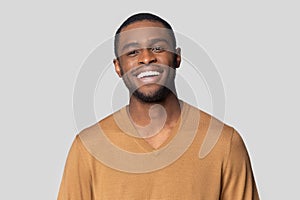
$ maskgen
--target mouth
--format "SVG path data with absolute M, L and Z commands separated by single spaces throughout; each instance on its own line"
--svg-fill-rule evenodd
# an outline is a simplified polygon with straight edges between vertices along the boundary
M 137 74 L 136 77 L 139 79 L 154 77 L 158 76 L 162 73 L 158 71 L 150 70 L 152 71 L 144 71 Z
M 157 71 L 153 70 L 149 70 L 147 71 L 143 71 L 139 73 L 136 75 L 137 79 L 143 83 L 143 84 L 147 84 L 158 83 L 161 78 L 161 76 L 162 72 Z
M 139 67 L 132 72 L 132 75 L 138 79 L 141 83 L 145 84 L 158 83 L 162 77 L 165 70 L 163 66 L 155 65 L 150 65 L 148 66 L 143 66 Z

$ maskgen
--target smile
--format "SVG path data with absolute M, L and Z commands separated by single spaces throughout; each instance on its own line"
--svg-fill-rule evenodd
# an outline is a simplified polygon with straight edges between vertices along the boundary
M 139 73 L 137 76 L 137 78 L 142 79 L 143 78 L 150 77 L 159 76 L 161 73 L 157 71 L 146 71 Z

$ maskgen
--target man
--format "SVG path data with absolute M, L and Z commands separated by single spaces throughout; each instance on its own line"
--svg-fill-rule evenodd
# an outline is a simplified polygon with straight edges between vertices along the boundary
M 181 62 L 181 50 L 176 45 L 174 33 L 170 25 L 160 17 L 147 13 L 141 13 L 129 17 L 118 29 L 115 36 L 115 53 L 116 57 L 113 61 L 116 73 L 122 78 L 130 93 L 130 100 L 128 105 L 78 134 L 73 143 L 68 156 L 58 196 L 58 200 L 77 199 L 109 199 L 114 200 L 118 199 L 135 200 L 149 199 L 174 200 L 215 200 L 219 199 L 230 200 L 242 200 L 259 199 L 248 154 L 242 139 L 235 129 L 217 120 L 208 114 L 178 99 L 174 82 L 176 71 Z

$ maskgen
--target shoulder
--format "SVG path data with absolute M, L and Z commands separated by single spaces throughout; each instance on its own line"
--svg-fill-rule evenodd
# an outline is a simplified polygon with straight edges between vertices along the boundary
M 116 116 L 117 118 L 119 114 L 124 108 L 121 109 L 107 116 L 93 124 L 85 128 L 78 133 L 78 137 L 80 138 L 87 137 L 94 135 L 100 131 L 102 130 L 106 130 L 115 129 L 116 127 Z
M 219 119 L 214 116 L 213 115 L 185 102 L 184 103 L 188 109 L 185 110 L 189 110 L 189 114 L 191 114 L 195 115 L 195 112 L 199 117 L 199 124 L 198 128 L 204 130 L 202 129 L 207 129 L 207 131 L 211 131 L 212 134 L 217 135 L 220 133 L 223 135 L 227 136 L 229 140 L 231 138 L 233 133 L 235 130 L 232 126 L 226 123 L 221 119 Z
M 201 144 L 199 156 L 201 159 L 212 153 L 213 156 L 216 152 L 218 155 L 222 155 L 226 157 L 229 153 L 232 143 L 233 134 L 242 141 L 240 136 L 234 127 L 225 123 L 221 120 L 206 112 L 200 109 L 189 104 L 185 103 L 189 110 L 193 112 L 191 112 L 194 116 L 196 112 L 199 117 L 198 129 L 199 139 L 201 140 Z

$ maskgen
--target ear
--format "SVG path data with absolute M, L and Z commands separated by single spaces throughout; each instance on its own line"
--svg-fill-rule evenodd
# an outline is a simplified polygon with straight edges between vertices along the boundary
M 179 68 L 180 67 L 181 59 L 181 48 L 176 48 L 175 55 L 175 60 L 176 64 L 175 62 L 175 68 Z
M 122 77 L 122 70 L 118 59 L 116 57 L 113 61 L 115 68 L 116 73 L 117 73 L 120 78 Z

